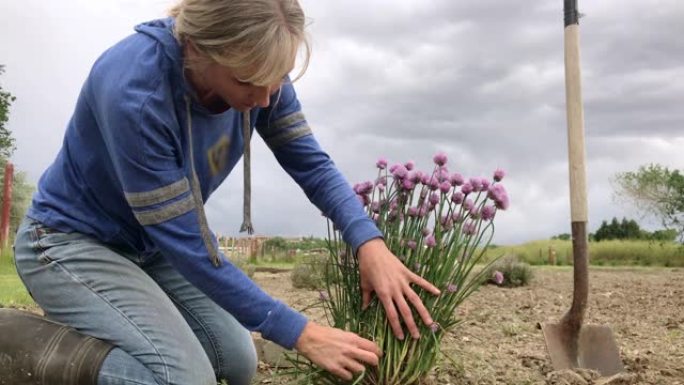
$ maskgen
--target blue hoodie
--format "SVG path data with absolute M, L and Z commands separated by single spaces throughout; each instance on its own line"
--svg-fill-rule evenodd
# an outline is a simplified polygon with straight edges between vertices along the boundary
M 57 158 L 41 177 L 28 216 L 60 231 L 89 234 L 107 244 L 145 256 L 160 256 L 167 259 L 190 282 L 234 316 L 247 328 L 287 348 L 293 348 L 306 323 L 305 317 L 264 292 L 221 254 L 215 237 L 208 227 L 202 206 L 243 156 L 242 114 L 232 109 L 215 115 L 199 104 L 193 91 L 183 75 L 182 49 L 173 35 L 173 18 L 140 24 L 134 33 L 106 51 L 95 63 L 82 89 Z M 250 126 L 264 139 L 281 165 L 302 188 L 310 200 L 341 229 L 344 239 L 356 250 L 364 242 L 382 235 L 365 213 L 349 185 L 313 137 L 291 84 L 286 81 L 267 109 L 252 109 Z

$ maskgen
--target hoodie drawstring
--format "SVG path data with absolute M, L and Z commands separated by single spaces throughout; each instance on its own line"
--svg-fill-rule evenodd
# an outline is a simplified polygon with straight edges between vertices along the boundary
M 213 242 L 204 210 L 204 205 L 199 180 L 195 171 L 192 135 L 191 101 L 189 96 L 185 97 L 186 104 L 187 126 L 188 141 L 191 173 L 191 185 L 192 193 L 197 211 L 201 235 L 208 251 L 212 262 L 217 267 L 221 265 L 221 260 L 219 251 L 217 247 Z
M 243 113 L 243 127 L 244 153 L 244 179 L 243 186 L 244 184 L 243 201 L 243 222 L 240 229 L 240 233 L 246 231 L 250 235 L 254 233 L 253 225 L 251 219 L 251 154 L 250 150 L 251 128 L 250 112 L 248 110 Z

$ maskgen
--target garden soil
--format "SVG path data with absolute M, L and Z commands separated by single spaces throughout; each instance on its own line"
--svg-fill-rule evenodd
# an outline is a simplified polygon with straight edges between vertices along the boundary
M 581 370 L 553 371 L 546 350 L 539 323 L 557 321 L 569 308 L 572 297 L 572 268 L 545 268 L 534 268 L 535 277 L 529 286 L 511 289 L 488 285 L 475 292 L 456 312 L 463 321 L 445 336 L 441 350 L 451 358 L 442 358 L 424 384 L 487 384 L 604 385 L 639 384 L 684 385 L 684 269 L 646 268 L 590 268 L 590 293 L 586 319 L 588 323 L 610 326 L 614 333 L 627 372 L 610 378 L 600 378 L 596 372 Z M 265 291 L 298 309 L 304 309 L 319 301 L 318 291 L 293 289 L 288 272 L 256 272 L 255 279 Z M 277 370 L 262 361 L 255 384 L 289 384 L 283 378 L 272 375 Z M 314 308 L 303 311 L 311 318 L 325 322 L 322 310 Z

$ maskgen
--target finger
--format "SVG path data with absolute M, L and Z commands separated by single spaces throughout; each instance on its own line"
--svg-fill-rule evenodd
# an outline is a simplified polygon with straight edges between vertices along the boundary
M 406 291 L 405 294 L 406 297 L 416 310 L 420 316 L 422 320 L 425 325 L 429 326 L 433 324 L 433 320 L 429 312 L 423 303 L 418 295 L 409 287 Z
M 357 342 L 357 346 L 362 349 L 370 352 L 374 354 L 379 357 L 383 356 L 382 355 L 382 352 L 379 346 L 374 342 L 364 338 L 360 337 L 358 337 Z
M 440 294 L 440 290 L 429 282 L 423 278 L 416 274 L 411 272 L 411 281 L 426 290 L 435 295 L 439 295 Z
M 396 309 L 391 297 L 385 296 L 384 298 L 380 298 L 385 310 L 387 318 L 389 322 L 394 334 L 398 339 L 402 340 L 404 339 L 404 335 Z
M 329 370 L 330 372 L 339 377 L 347 381 L 349 381 L 353 379 L 353 377 L 352 373 L 342 366 L 337 366 L 330 369 Z
M 402 294 L 394 300 L 396 304 L 409 331 L 409 332 L 414 339 L 418 339 L 420 337 L 420 333 L 415 323 L 411 310 Z
M 356 361 L 360 361 L 370 365 L 377 366 L 379 362 L 379 356 L 370 351 L 362 349 L 356 349 L 352 352 L 352 356 Z
M 365 370 L 365 366 L 357 361 L 352 359 L 350 359 L 345 362 L 345 368 L 352 373 L 360 373 L 364 371 Z
M 369 291 L 363 291 L 362 296 L 362 309 L 365 310 L 368 306 L 370 302 L 371 298 L 371 292 Z

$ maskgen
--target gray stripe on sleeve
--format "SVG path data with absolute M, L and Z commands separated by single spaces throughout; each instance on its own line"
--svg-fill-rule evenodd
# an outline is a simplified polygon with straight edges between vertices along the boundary
M 159 224 L 184 214 L 194 209 L 195 207 L 195 203 L 191 194 L 188 194 L 185 198 L 157 209 L 142 211 L 134 211 L 135 216 L 141 225 L 152 225 Z
M 183 178 L 183 179 L 163 187 L 151 191 L 131 193 L 125 193 L 125 197 L 131 207 L 143 207 L 152 205 L 162 203 L 175 198 L 189 191 L 189 184 L 187 178 Z
M 272 149 L 276 148 L 298 138 L 311 134 L 313 133 L 308 125 L 303 125 L 293 129 L 285 131 L 274 136 L 264 139 L 269 147 Z
M 275 129 L 278 129 L 287 127 L 303 121 L 305 120 L 304 114 L 300 111 L 298 111 L 293 113 L 279 119 L 275 121 L 273 125 Z

